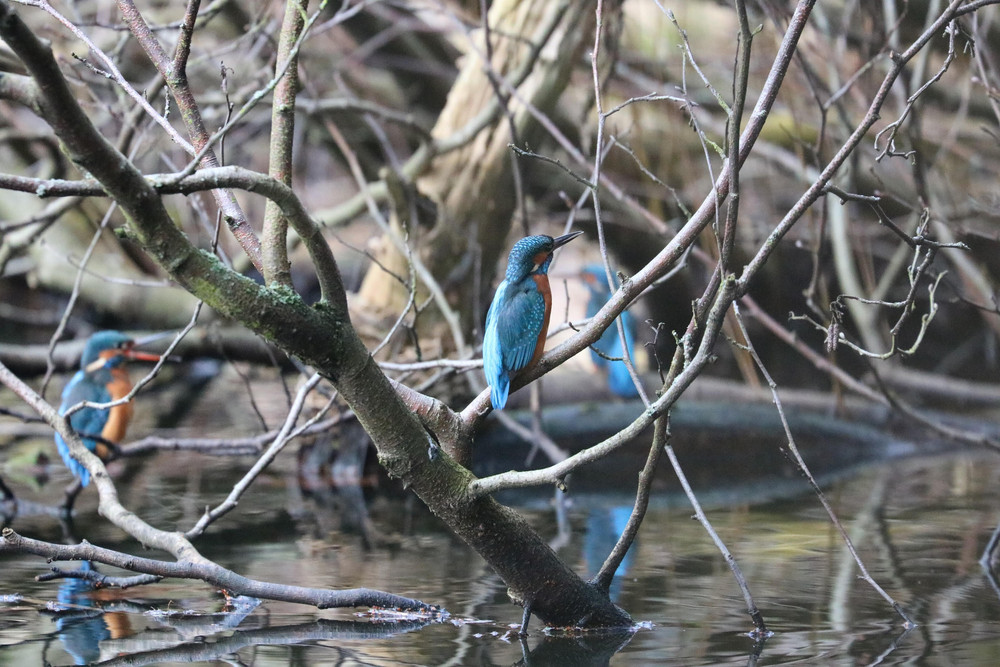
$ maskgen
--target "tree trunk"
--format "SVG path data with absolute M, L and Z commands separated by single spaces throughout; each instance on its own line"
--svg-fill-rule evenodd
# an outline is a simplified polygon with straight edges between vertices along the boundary
M 438 220 L 424 246 L 423 259 L 437 278 L 444 281 L 453 304 L 458 304 L 467 326 L 485 313 L 473 313 L 472 303 L 489 293 L 498 261 L 508 246 L 507 240 L 517 202 L 510 144 L 516 141 L 519 146 L 537 146 L 541 125 L 520 100 L 527 101 L 536 111 L 549 116 L 570 82 L 570 75 L 585 47 L 592 41 L 595 15 L 592 3 L 582 0 L 565 0 L 561 2 L 534 2 L 530 0 L 497 0 L 489 11 L 491 66 L 497 78 L 491 82 L 481 57 L 487 53 L 483 30 L 475 32 L 474 45 L 464 57 L 459 75 L 432 133 L 439 140 L 454 136 L 497 101 L 498 86 L 513 122 L 504 117 L 501 107 L 495 120 L 462 147 L 437 157 L 417 184 L 420 191 L 438 203 Z M 403 286 L 376 266 L 370 268 L 365 294 L 383 294 L 389 290 L 401 292 Z M 459 267 L 460 262 L 479 255 L 479 276 L 472 278 L 473 262 Z M 503 82 L 522 78 L 514 97 Z M 384 252 L 396 254 L 390 243 L 383 243 Z M 393 262 L 383 255 L 379 259 L 390 266 Z M 477 285 L 483 294 L 472 294 Z M 512 137 L 512 123 L 517 137 Z M 531 67 L 529 76 L 522 76 Z

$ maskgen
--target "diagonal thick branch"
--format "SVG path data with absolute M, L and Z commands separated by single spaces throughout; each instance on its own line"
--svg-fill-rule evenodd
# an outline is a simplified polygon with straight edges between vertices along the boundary
M 466 493 L 473 475 L 444 453 L 428 459 L 428 442 L 451 435 L 468 440 L 470 432 L 460 427 L 455 414 L 445 408 L 444 419 L 452 424 L 452 433 L 431 432 L 405 404 L 376 363 L 349 322 L 346 297 L 330 247 L 317 241 L 308 245 L 312 261 L 321 270 L 328 269 L 323 300 L 309 307 L 291 290 L 265 287 L 225 267 L 216 257 L 193 246 L 168 215 L 159 190 L 147 181 L 136 167 L 100 134 L 76 101 L 50 52 L 19 19 L 5 0 L 0 0 L 0 36 L 22 61 L 37 84 L 38 112 L 63 143 L 67 156 L 93 176 L 122 209 L 141 248 L 177 282 L 222 314 L 237 320 L 318 371 L 330 380 L 373 440 L 384 468 L 411 488 L 448 527 L 480 553 L 507 583 L 509 592 L 546 623 L 563 626 L 602 627 L 631 625 L 631 618 L 561 560 L 521 515 L 489 498 L 475 498 Z M 308 216 L 291 215 L 288 222 L 299 235 L 313 236 L 314 225 L 307 224 Z M 290 192 L 286 185 L 267 179 L 272 195 Z M 81 451 L 81 459 L 98 466 L 97 458 Z M 289 200 L 289 210 L 302 206 Z

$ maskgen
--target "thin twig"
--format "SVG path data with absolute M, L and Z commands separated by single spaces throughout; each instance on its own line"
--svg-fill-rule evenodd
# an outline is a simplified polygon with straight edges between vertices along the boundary
M 127 81 L 107 54 L 97 47 L 89 37 L 73 23 L 57 11 L 44 0 L 10 0 L 17 3 L 38 8 L 49 14 L 68 29 L 72 34 L 86 44 L 89 50 L 97 56 L 103 63 L 107 73 L 126 93 L 134 102 L 144 109 L 149 116 L 156 121 L 171 139 L 189 154 L 193 155 L 195 151 L 193 146 L 179 134 L 167 120 L 149 104 L 145 97 L 141 94 Z
M 298 40 L 304 27 L 308 0 L 286 0 L 285 11 L 278 44 L 277 64 L 288 62 L 286 71 L 275 87 L 271 119 L 271 133 L 269 151 L 269 174 L 286 185 L 291 185 L 293 162 L 293 142 L 295 123 L 295 99 L 299 89 L 298 58 L 292 51 L 293 46 Z M 261 261 L 266 284 L 292 288 L 292 282 L 287 247 L 288 222 L 277 205 L 269 200 L 266 204 L 262 234 Z
M 652 485 L 659 460 L 670 438 L 669 425 L 669 411 L 655 421 L 652 441 L 645 464 L 639 475 L 635 501 L 625 528 L 599 570 L 590 581 L 607 594 L 615 575 L 637 535 L 647 509 Z
M 903 620 L 905 627 L 911 628 L 916 626 L 899 603 L 882 588 L 869 573 L 864 563 L 857 552 L 846 530 L 840 521 L 822 490 L 813 476 L 801 455 L 796 444 L 785 414 L 776 385 L 754 347 L 740 315 L 738 305 L 734 305 L 736 319 L 743 334 L 749 351 L 771 390 L 772 398 L 784 429 L 787 440 L 787 446 L 801 472 L 806 478 L 834 525 L 837 529 L 858 566 L 862 577 L 881 597 L 887 601 Z
M 754 639 L 765 639 L 772 634 L 767 628 L 763 617 L 752 596 L 744 575 L 735 558 L 726 546 L 708 519 L 682 469 L 672 445 L 667 441 L 664 447 L 667 455 L 688 499 L 692 504 L 697 519 L 705 529 L 730 568 L 742 593 L 749 614 L 755 627 L 754 632 L 750 633 Z
M 281 428 L 270 446 L 247 473 L 235 485 L 225 500 L 214 508 L 206 511 L 199 520 L 185 535 L 188 539 L 194 539 L 200 536 L 210 524 L 236 507 L 239 500 L 257 478 L 276 457 L 290 440 L 293 429 L 309 394 L 322 379 L 317 372 L 305 383 L 300 388 Z
M 595 141 L 595 155 L 591 177 L 592 187 L 594 191 L 591 200 L 595 216 L 595 224 L 608 287 L 611 292 L 615 291 L 615 283 L 609 261 L 603 223 L 600 189 L 603 159 L 606 154 L 605 143 L 605 128 L 608 115 L 604 112 L 599 67 L 604 19 L 603 14 L 603 0 L 598 0 L 596 10 L 596 22 L 594 46 L 591 55 L 591 68 L 597 117 L 597 127 Z M 622 360 L 628 372 L 634 387 L 644 406 L 650 407 L 650 400 L 635 368 L 624 327 L 624 317 L 618 317 L 615 321 L 622 352 Z

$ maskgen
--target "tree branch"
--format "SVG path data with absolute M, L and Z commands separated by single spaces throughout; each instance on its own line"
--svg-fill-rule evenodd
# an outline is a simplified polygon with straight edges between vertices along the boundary
M 319 270 L 329 266 L 325 299 L 311 307 L 289 291 L 268 289 L 226 268 L 213 255 L 197 250 L 171 220 L 159 196 L 168 186 L 152 187 L 130 161 L 109 144 L 80 109 L 51 54 L 10 10 L 8 0 L 0 0 L 0 35 L 20 57 L 40 86 L 42 115 L 63 143 L 69 157 L 91 173 L 121 206 L 141 246 L 173 279 L 218 311 L 241 322 L 329 378 L 372 438 L 384 468 L 411 488 L 456 534 L 473 546 L 505 580 L 512 595 L 547 623 L 564 626 L 602 627 L 631 625 L 630 617 L 565 564 L 520 515 L 488 498 L 474 498 L 465 493 L 473 476 L 446 454 L 427 455 L 437 449 L 434 437 L 400 399 L 351 326 L 344 294 L 329 246 L 316 240 L 308 248 Z M 307 224 L 308 216 L 289 216 L 289 222 L 300 235 L 311 236 L 315 227 Z M 77 441 L 70 449 L 88 466 L 102 464 Z M 95 476 L 105 509 L 104 495 L 115 492 L 104 471 Z M 260 186 L 279 198 L 290 192 L 287 187 L 270 179 Z M 287 214 L 302 206 L 289 200 Z M 112 514 L 116 522 L 126 518 Z
M 276 68 L 287 62 L 287 66 L 275 88 L 273 97 L 269 157 L 269 175 L 286 185 L 291 185 L 294 129 L 295 123 L 295 100 L 299 89 L 298 54 L 293 49 L 303 31 L 308 0 L 286 0 L 285 11 L 279 39 Z M 262 253 L 263 274 L 266 284 L 291 287 L 292 283 L 287 252 L 287 236 L 288 222 L 277 205 L 270 201 L 266 204 L 263 230 Z
M 184 24 L 176 58 L 172 61 L 151 30 L 132 0 L 118 0 L 118 7 L 133 34 L 166 83 L 179 108 L 193 145 L 192 154 L 201 154 L 199 165 L 208 168 L 221 166 L 218 157 L 209 146 L 209 136 L 198 105 L 187 79 L 185 51 L 189 48 L 190 34 L 193 30 L 193 25 Z M 224 190 L 212 190 L 213 195 L 231 232 L 257 270 L 262 270 L 260 242 L 240 206 L 232 193 Z M 198 0 L 193 0 L 193 4 L 188 7 L 187 16 L 197 13 Z
M 0 553 L 29 553 L 53 560 L 84 560 L 102 563 L 160 577 L 200 580 L 223 589 L 232 594 L 315 606 L 320 609 L 350 607 L 387 607 L 446 614 L 442 608 L 421 601 L 377 590 L 362 588 L 338 590 L 320 589 L 264 582 L 242 576 L 204 559 L 196 561 L 184 559 L 174 563 L 135 556 L 85 543 L 70 545 L 55 544 L 25 537 L 8 528 L 4 528 L 0 537 Z
M 735 296 L 736 279 L 730 276 L 723 284 L 707 317 L 703 335 L 698 350 L 661 396 L 621 431 L 599 443 L 587 448 L 548 468 L 529 471 L 512 471 L 472 481 L 468 491 L 475 498 L 505 489 L 526 487 L 548 484 L 561 484 L 563 478 L 578 467 L 594 462 L 609 455 L 634 438 L 668 410 L 701 372 L 712 356 L 712 350 L 724 317 Z

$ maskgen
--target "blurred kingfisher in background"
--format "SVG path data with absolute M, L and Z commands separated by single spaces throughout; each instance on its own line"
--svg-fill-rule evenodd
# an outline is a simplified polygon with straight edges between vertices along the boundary
M 81 367 L 64 388 L 59 413 L 63 414 L 73 406 L 83 401 L 107 403 L 126 396 L 133 388 L 124 363 L 129 360 L 159 361 L 161 356 L 132 349 L 136 342 L 125 334 L 115 331 L 101 331 L 92 335 L 86 345 L 81 360 Z M 107 409 L 86 407 L 75 412 L 69 417 L 70 424 L 79 435 L 86 447 L 104 460 L 110 457 L 112 446 L 123 439 L 133 413 L 132 401 Z M 90 472 L 70 454 L 68 445 L 57 432 L 54 438 L 60 454 L 73 475 L 79 478 L 82 486 L 88 486 L 90 479 Z
M 484 372 L 491 391 L 491 401 L 494 409 L 502 409 L 507 401 L 511 375 L 538 362 L 543 352 L 551 311 L 551 293 L 547 272 L 555 250 L 583 233 L 578 231 L 554 238 L 546 235 L 528 236 L 517 241 L 510 252 L 504 280 L 498 287 L 487 316 L 483 347 Z
M 613 322 L 590 348 L 591 356 L 598 369 L 607 374 L 609 388 L 612 393 L 623 398 L 634 398 L 640 396 L 623 359 L 623 350 L 617 324 Z M 589 265 L 582 272 L 583 280 L 590 290 L 590 298 L 587 305 L 587 318 L 593 318 L 612 296 L 603 265 Z M 634 360 L 634 342 L 636 329 L 635 318 L 626 310 L 619 315 L 622 321 L 629 357 Z

